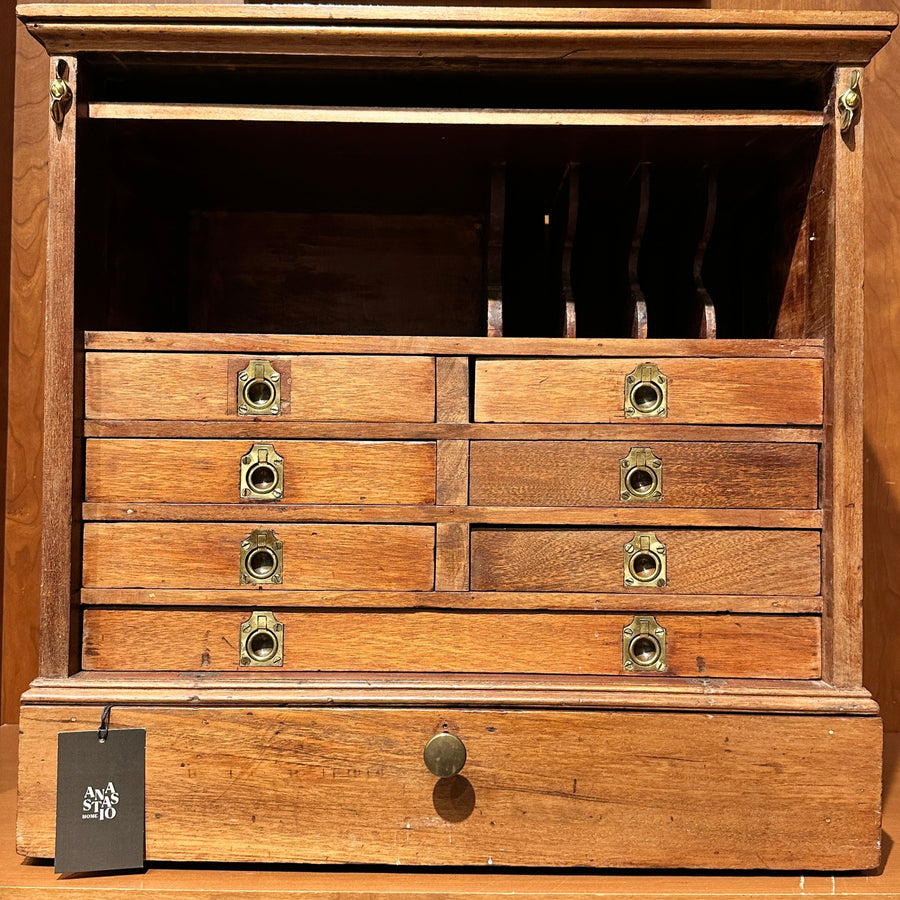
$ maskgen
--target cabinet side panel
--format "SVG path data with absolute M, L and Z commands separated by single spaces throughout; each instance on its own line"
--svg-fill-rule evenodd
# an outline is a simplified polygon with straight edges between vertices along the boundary
M 835 264 L 833 332 L 826 359 L 826 385 L 823 507 L 826 513 L 823 543 L 825 610 L 823 638 L 826 662 L 824 676 L 838 686 L 860 685 L 862 677 L 862 501 L 863 421 L 862 417 L 864 236 L 864 224 L 862 200 L 863 124 L 859 116 L 851 129 L 842 134 L 838 122 L 832 123 L 830 140 L 834 140 L 834 224 Z M 852 68 L 839 69 L 836 78 L 837 97 L 849 86 Z
M 68 675 L 70 670 L 71 581 L 72 545 L 73 386 L 75 377 L 73 339 L 74 317 L 75 145 L 77 116 L 74 105 L 60 125 L 54 123 L 48 114 L 49 142 L 49 196 L 47 252 L 47 294 L 44 321 L 45 334 L 44 383 L 41 587 L 40 674 L 51 677 Z M 57 76 L 60 62 L 68 68 L 66 79 L 72 91 L 76 92 L 77 61 L 74 57 L 50 59 L 47 84 Z
M 16 89 L 13 171 L 13 213 L 10 286 L 11 308 L 9 358 L 11 370 L 16 373 L 10 398 L 7 443 L 5 557 L 3 589 L 2 722 L 17 721 L 20 695 L 38 671 L 37 646 L 40 597 L 40 520 L 42 412 L 41 397 L 47 213 L 47 51 L 29 36 L 24 25 L 19 24 L 17 34 Z

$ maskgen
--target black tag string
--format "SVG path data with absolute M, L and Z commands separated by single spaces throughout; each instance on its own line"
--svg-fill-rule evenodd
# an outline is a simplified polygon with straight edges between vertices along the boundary
M 102 712 L 100 726 L 98 730 L 98 739 L 100 743 L 104 743 L 106 741 L 109 731 L 109 721 L 112 705 L 106 705 Z

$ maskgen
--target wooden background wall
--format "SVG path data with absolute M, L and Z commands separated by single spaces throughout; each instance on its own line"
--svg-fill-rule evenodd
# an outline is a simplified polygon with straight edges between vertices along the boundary
M 41 347 L 39 328 L 42 315 L 46 171 L 44 161 L 47 130 L 49 71 L 43 51 L 16 25 L 9 0 L 4 0 L 0 29 L 0 495 L 5 481 L 6 522 L 2 574 L 0 722 L 17 722 L 18 699 L 36 670 L 38 603 L 40 384 Z M 887 730 L 900 731 L 900 570 L 893 541 L 900 532 L 900 353 L 900 37 L 899 33 L 866 73 L 863 90 L 866 137 L 867 342 L 865 376 L 866 421 L 865 520 L 866 683 L 882 705 Z M 900 10 L 900 0 L 710 0 L 713 7 L 880 9 Z M 12 46 L 16 41 L 15 142 L 9 141 L 12 110 Z M 6 412 L 7 372 L 9 377 L 8 452 L 4 452 L 2 422 Z M 9 365 L 5 360 L 7 310 L 12 296 L 13 319 L 9 332 Z M 12 184 L 12 245 L 9 240 L 10 179 Z M 11 294 L 6 293 L 6 266 L 10 269 Z

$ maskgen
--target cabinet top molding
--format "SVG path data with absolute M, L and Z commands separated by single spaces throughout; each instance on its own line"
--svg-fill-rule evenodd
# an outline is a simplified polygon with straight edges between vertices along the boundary
M 19 5 L 17 14 L 37 39 L 53 54 L 88 52 L 222 52 L 260 54 L 466 58 L 680 60 L 759 62 L 784 61 L 865 64 L 885 44 L 897 22 L 896 14 L 885 12 L 751 11 L 664 9 L 514 8 L 300 5 L 51 3 Z

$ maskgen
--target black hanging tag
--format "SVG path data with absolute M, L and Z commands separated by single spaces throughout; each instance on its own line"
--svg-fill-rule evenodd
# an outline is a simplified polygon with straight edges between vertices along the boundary
M 108 729 L 109 707 L 105 707 L 98 731 L 59 733 L 58 738 L 58 762 L 55 873 L 71 873 L 142 868 L 144 864 L 145 751 L 146 730 L 142 729 Z

